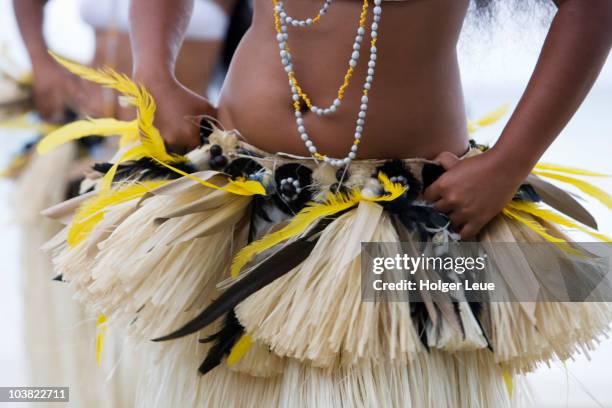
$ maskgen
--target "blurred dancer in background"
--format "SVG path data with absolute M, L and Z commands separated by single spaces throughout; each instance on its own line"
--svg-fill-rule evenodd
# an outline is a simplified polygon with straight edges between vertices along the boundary
M 60 255 L 93 249 L 89 264 L 73 257 L 57 270 L 81 269 L 72 278 L 93 284 L 77 293 L 117 321 L 126 321 L 134 337 L 148 340 L 162 332 L 164 359 L 151 373 L 141 406 L 305 407 L 370 406 L 511 407 L 521 395 L 513 386 L 513 378 L 555 358 L 567 360 L 579 349 L 588 350 L 609 328 L 612 312 L 605 303 L 532 304 L 527 311 L 519 305 L 485 301 L 474 306 L 463 301 L 399 302 L 363 302 L 360 242 L 407 242 L 411 258 L 423 256 L 420 249 L 475 239 L 475 243 L 522 242 L 537 244 L 565 242 L 564 226 L 582 228 L 598 239 L 608 239 L 569 220 L 569 216 L 593 228 L 597 223 L 570 195 L 559 189 L 544 199 L 553 186 L 531 176 L 532 169 L 584 99 L 608 55 L 612 41 L 612 8 L 609 1 L 560 0 L 536 69 L 524 95 L 498 142 L 490 149 L 469 140 L 456 47 L 469 4 L 467 0 L 324 2 L 322 6 L 306 1 L 255 1 L 255 20 L 234 59 L 217 108 L 182 91 L 172 70 L 193 1 L 133 0 L 132 32 L 137 80 L 142 81 L 160 104 L 154 119 L 169 149 L 175 152 L 191 151 L 184 157 L 171 156 L 161 148 L 149 149 L 151 158 L 171 169 L 186 161 L 200 172 L 169 182 L 139 202 L 119 223 L 107 221 L 123 215 L 126 207 L 109 205 L 99 226 L 108 239 L 92 233 Z M 508 256 L 496 265 L 502 275 L 524 282 L 542 282 L 552 277 L 536 270 L 541 261 L 576 266 L 572 286 L 589 279 L 591 266 L 552 247 L 535 259 L 527 254 Z M 197 125 L 181 133 L 182 118 L 200 114 L 215 116 L 231 132 L 215 131 L 204 138 Z M 541 197 L 563 215 L 540 208 Z M 540 172 L 552 179 L 569 180 L 566 174 Z M 117 196 L 129 188 L 118 177 Z M 568 174 L 577 171 L 553 165 L 553 170 Z
M 85 407 L 124 407 L 132 405 L 136 370 L 126 370 L 135 364 L 114 340 L 103 349 L 103 369 L 96 365 L 96 329 L 95 316 L 88 315 L 67 293 L 65 286 L 53 281 L 51 259 L 39 250 L 62 226 L 39 216 L 40 211 L 76 193 L 82 173 L 95 161 L 109 159 L 108 142 L 100 143 L 97 138 L 65 145 L 46 156 L 39 156 L 30 151 L 30 161 L 20 174 L 15 199 L 18 218 L 22 226 L 22 257 L 26 347 L 30 370 L 29 386 L 70 385 L 72 403 Z M 122 108 L 114 92 L 86 83 L 56 64 L 49 54 L 43 31 L 45 0 L 14 0 L 15 15 L 32 64 L 32 93 L 35 109 L 44 121 L 64 124 L 79 115 L 101 116 L 132 119 L 134 112 Z M 246 2 L 202 0 L 197 2 L 175 72 L 186 88 L 199 95 L 206 95 L 217 67 L 224 71 L 223 61 L 228 61 L 234 48 L 250 22 L 250 11 Z M 110 66 L 121 72 L 130 73 L 132 69 L 131 51 L 128 33 L 129 0 L 111 0 L 103 1 L 83 0 L 80 5 L 81 16 L 95 31 L 95 51 L 91 66 Z M 102 335 L 103 327 L 98 327 L 98 336 Z M 224 41 L 229 30 L 228 42 Z

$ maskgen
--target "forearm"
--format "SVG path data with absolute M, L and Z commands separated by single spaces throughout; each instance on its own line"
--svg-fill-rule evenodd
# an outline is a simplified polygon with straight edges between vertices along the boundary
M 132 0 L 130 11 L 131 32 L 130 33 L 134 58 L 134 76 L 142 78 L 166 78 L 174 76 L 174 69 L 177 56 L 184 38 L 185 31 L 193 9 L 193 0 Z
M 14 11 L 19 29 L 34 68 L 38 65 L 48 63 L 52 61 L 47 51 L 47 45 L 43 35 L 44 7 L 47 0 L 13 0 Z
M 534 72 L 525 92 L 499 140 L 493 148 L 515 167 L 520 176 L 526 176 L 542 155 L 567 124 L 587 95 L 605 62 L 612 45 L 612 9 L 610 0 L 566 0 L 561 5 L 553 21 Z

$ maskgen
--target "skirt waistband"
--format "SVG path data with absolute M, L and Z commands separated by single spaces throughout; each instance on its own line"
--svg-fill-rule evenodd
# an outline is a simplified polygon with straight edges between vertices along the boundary
M 205 145 L 189 154 L 189 158 L 200 170 L 212 169 L 222 171 L 234 177 L 260 180 L 273 177 L 277 185 L 286 185 L 286 192 L 300 191 L 307 186 L 312 190 L 335 192 L 342 189 L 363 188 L 377 179 L 378 175 L 382 172 L 393 181 L 408 186 L 415 198 L 444 172 L 443 168 L 433 161 L 422 158 L 388 159 L 361 159 L 352 161 L 348 168 L 336 168 L 314 158 L 282 153 L 273 154 L 262 150 L 239 139 L 237 133 L 213 128 L 211 134 L 207 136 Z M 480 153 L 486 148 L 471 141 L 469 149 L 461 158 L 467 158 Z

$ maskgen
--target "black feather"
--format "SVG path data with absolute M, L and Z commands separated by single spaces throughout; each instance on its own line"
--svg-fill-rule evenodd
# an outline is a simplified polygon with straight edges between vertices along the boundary
M 254 241 L 257 233 L 256 228 L 256 220 L 262 220 L 268 223 L 272 223 L 272 220 L 269 216 L 266 210 L 266 205 L 272 200 L 266 196 L 256 195 L 252 197 L 251 210 L 251 215 L 248 236 L 248 241 L 249 243 Z
M 262 169 L 262 166 L 253 160 L 248 158 L 237 158 L 229 163 L 223 170 L 227 174 L 234 178 L 243 177 L 248 177 L 252 174 L 256 173 Z
M 53 281 L 62 282 L 66 282 L 63 279 L 63 274 L 60 274 L 56 276 L 51 280 Z
M 534 188 L 529 184 L 522 184 L 513 198 L 515 200 L 525 201 L 532 202 L 538 202 L 542 201 L 541 197 L 538 194 Z
M 410 231 L 414 231 L 418 233 L 420 242 L 427 242 L 431 234 L 426 228 L 433 229 L 438 229 L 447 227 L 449 223 L 448 217 L 444 214 L 432 207 L 420 205 L 414 205 L 410 200 L 405 197 L 401 197 L 390 202 L 386 202 L 382 204 L 385 209 L 392 214 L 396 215 L 403 225 Z
M 390 178 L 401 176 L 406 179 L 406 185 L 408 189 L 404 195 L 409 201 L 413 201 L 419 196 L 422 191 L 422 183 L 413 175 L 411 171 L 402 160 L 395 159 L 386 161 L 383 165 L 377 167 L 375 172 L 372 176 L 373 178 L 377 178 L 380 171 Z
M 454 312 L 455 312 L 457 319 L 459 323 L 462 335 L 462 338 L 465 339 L 465 328 L 463 322 L 461 318 L 459 306 L 459 302 L 453 301 L 452 303 Z
M 434 183 L 445 171 L 442 166 L 430 163 L 424 163 L 421 174 L 422 182 L 422 186 L 423 190 L 427 189 L 430 185 Z
M 134 179 L 141 180 L 170 179 L 175 179 L 181 177 L 181 175 L 161 165 L 151 158 L 143 158 L 119 165 L 113 180 L 114 182 Z M 97 171 L 104 174 L 108 172 L 113 165 L 109 163 L 97 163 L 92 167 Z M 173 166 L 187 173 L 193 173 L 196 169 L 189 164 L 183 163 L 173 164 Z
M 95 171 L 105 174 L 112 168 L 113 164 L 111 163 L 105 162 L 101 162 L 103 163 L 94 163 L 93 168 Z
M 93 135 L 89 136 L 88 136 L 78 139 L 77 142 L 79 146 L 80 147 L 87 150 L 90 150 L 95 147 L 103 143 L 104 141 L 104 137 Z
M 169 334 L 153 340 L 154 341 L 164 341 L 183 337 L 204 328 L 229 311 L 249 296 L 287 273 L 300 264 L 309 255 L 319 239 L 319 233 L 327 227 L 340 213 L 331 217 L 322 219 L 303 237 L 287 245 L 264 261 L 256 268 L 229 288 L 196 317 L 179 329 Z
M 36 136 L 35 138 L 26 142 L 22 147 L 19 154 L 26 154 L 30 152 L 36 147 L 37 143 L 41 140 L 41 136 Z
M 468 302 L 470 308 L 483 334 L 483 336 L 487 342 L 487 347 L 490 351 L 494 351 L 490 341 L 489 335 L 485 329 L 485 327 L 482 322 L 483 317 L 483 304 L 480 302 L 475 302 L 471 301 L 473 302 Z
M 227 313 L 223 325 L 219 331 L 208 337 L 199 341 L 202 343 L 214 343 L 208 352 L 206 357 L 200 366 L 198 371 L 203 375 L 207 373 L 219 365 L 224 358 L 230 353 L 232 348 L 244 333 L 244 329 L 238 320 L 233 310 Z
M 428 340 L 427 342 L 426 326 L 429 316 L 425 304 L 421 302 L 410 302 L 411 314 L 411 318 L 416 326 L 417 333 L 423 345 L 427 351 L 429 351 Z
M 65 196 L 67 200 L 68 199 L 73 198 L 79 195 L 80 195 L 80 191 L 81 185 L 85 177 L 79 177 L 79 178 L 71 180 L 67 183 Z

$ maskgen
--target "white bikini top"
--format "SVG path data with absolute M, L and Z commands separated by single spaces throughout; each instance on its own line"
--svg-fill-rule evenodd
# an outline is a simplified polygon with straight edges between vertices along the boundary
M 229 17 L 225 12 L 217 3 L 212 0 L 196 0 L 194 7 L 193 14 L 186 31 L 186 38 L 196 40 L 212 40 L 221 39 L 225 37 L 229 21 Z M 130 0 L 81 0 L 80 9 L 81 18 L 88 24 L 97 29 L 105 29 L 113 26 L 121 32 L 129 32 L 129 8 Z

